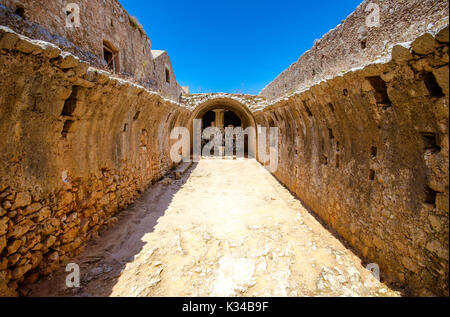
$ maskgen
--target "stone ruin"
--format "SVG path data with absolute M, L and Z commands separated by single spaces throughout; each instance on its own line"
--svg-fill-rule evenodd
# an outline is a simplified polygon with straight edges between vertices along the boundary
M 207 112 L 219 109 L 234 112 L 240 119 L 243 127 L 279 127 L 279 168 L 273 175 L 298 197 L 356 250 L 363 261 L 378 263 L 385 280 L 407 290 L 407 294 L 422 296 L 448 296 L 449 250 L 449 55 L 448 2 L 439 0 L 366 0 L 341 24 L 329 32 L 257 96 L 224 94 L 189 95 L 177 82 L 167 52 L 151 50 L 150 39 L 136 18 L 130 16 L 116 0 L 72 0 L 83 10 L 91 13 L 82 15 L 82 28 L 67 27 L 66 21 L 75 23 L 70 9 L 52 1 L 20 0 L 0 0 L 0 296 L 18 296 L 22 286 L 35 282 L 78 254 L 101 229 L 117 222 L 116 215 L 176 165 L 170 159 L 170 132 L 173 127 L 191 127 L 193 119 L 201 119 Z M 368 26 L 367 19 L 374 5 L 379 5 L 381 19 L 378 26 Z

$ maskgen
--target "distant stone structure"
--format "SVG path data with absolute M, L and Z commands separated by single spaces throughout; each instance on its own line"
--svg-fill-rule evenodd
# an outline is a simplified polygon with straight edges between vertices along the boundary
M 173 100 L 179 100 L 181 93 L 181 86 L 177 83 L 167 52 L 160 54 L 151 50 L 151 42 L 143 28 L 136 18 L 129 15 L 117 0 L 93 1 L 78 0 L 64 1 L 28 0 L 0 0 L 0 17 L 0 24 L 10 28 L 33 39 L 48 41 L 55 44 L 97 67 L 101 67 L 123 77 L 128 78 Z M 170 82 L 166 81 L 166 69 L 169 70 Z
M 157 91 L 161 93 L 164 96 L 170 96 L 172 100 L 176 100 L 181 102 L 181 98 L 183 91 L 179 84 L 177 83 L 173 68 L 168 54 L 166 51 L 152 50 L 152 54 L 154 62 L 154 78 L 156 78 L 157 86 Z
M 185 95 L 189 95 L 190 93 L 190 88 L 187 86 L 182 86 L 182 93 Z

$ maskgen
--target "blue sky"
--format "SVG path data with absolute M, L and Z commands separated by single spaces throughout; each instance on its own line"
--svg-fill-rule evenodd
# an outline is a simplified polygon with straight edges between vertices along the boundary
M 264 0 L 161 0 L 157 1 L 133 0 L 118 0 L 131 15 L 135 15 L 144 27 L 152 42 L 152 49 L 165 50 L 169 53 L 178 82 L 184 86 L 190 86 L 192 93 L 222 92 L 258 94 L 263 88 L 313 46 L 314 40 L 320 38 L 331 29 L 335 27 L 352 12 L 353 12 L 362 0 L 278 0 L 274 1 Z

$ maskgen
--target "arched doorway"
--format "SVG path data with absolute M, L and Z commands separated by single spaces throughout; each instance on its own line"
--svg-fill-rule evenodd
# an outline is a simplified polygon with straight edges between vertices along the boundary
M 230 127 L 236 128 L 240 127 L 244 130 L 251 126 L 256 133 L 256 122 L 250 110 L 242 103 L 233 99 L 220 97 L 221 98 L 211 99 L 202 104 L 198 105 L 191 115 L 188 128 L 191 136 L 191 151 L 193 151 L 193 123 L 196 118 L 201 121 L 201 133 L 205 129 L 212 126 L 216 127 L 223 131 L 225 137 L 225 128 Z M 245 136 L 245 154 L 252 158 L 256 158 L 257 148 L 256 150 L 257 140 Z
M 230 110 L 226 110 L 219 107 L 205 113 L 201 119 L 202 123 L 201 127 L 202 135 L 204 130 L 210 127 L 214 127 L 218 128 L 222 133 L 222 142 L 221 146 L 223 152 L 226 145 L 226 141 L 225 137 L 227 128 L 242 128 L 242 121 L 240 117 L 234 111 Z M 228 141 L 232 143 L 232 149 L 233 155 L 237 155 L 236 142 L 236 135 L 230 140 Z M 244 154 L 248 156 L 248 136 L 244 136 Z M 202 138 L 201 146 L 204 147 L 208 141 L 203 139 Z
M 242 127 L 242 121 L 240 117 L 233 111 L 229 110 L 224 110 L 223 122 L 223 126 L 224 128 L 229 127 Z M 213 126 L 217 126 L 216 118 L 217 114 L 215 111 L 219 111 L 221 109 L 215 109 L 207 112 L 203 115 L 202 120 L 202 129 Z
M 215 126 L 215 115 L 214 111 L 209 111 L 203 115 L 202 120 L 202 129 L 204 129 L 208 127 Z

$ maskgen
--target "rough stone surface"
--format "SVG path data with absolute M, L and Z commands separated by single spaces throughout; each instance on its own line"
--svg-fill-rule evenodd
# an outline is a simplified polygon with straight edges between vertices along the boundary
M 284 296 L 372 296 L 376 297 L 397 296 L 401 293 L 376 280 L 355 255 L 318 222 L 288 190 L 282 186 L 255 160 L 242 161 L 206 159 L 201 161 L 170 186 L 160 182 L 147 191 L 131 208 L 122 212 L 117 226 L 101 232 L 100 238 L 72 261 L 80 264 L 81 289 L 71 290 L 63 286 L 66 275 L 64 268 L 59 269 L 51 279 L 41 281 L 24 290 L 28 296 L 193 296 L 250 296 L 261 297 Z
M 168 171 L 173 165 L 169 158 L 169 125 L 185 125 L 189 112 L 175 103 L 130 82 L 112 78 L 110 74 L 92 68 L 77 75 L 76 70 L 85 66 L 83 62 L 66 53 L 51 59 L 44 49 L 32 49 L 46 46 L 21 37 L 30 43 L 30 49 L 2 48 L 0 52 L 0 89 L 9 93 L 0 95 L 0 162 L 0 203 L 2 207 L 0 219 L 0 239 L 1 259 L 8 256 L 5 278 L 0 290 L 2 296 L 15 294 L 16 287 L 28 276 L 37 273 L 45 275 L 58 268 L 61 262 L 76 255 L 86 242 L 92 238 L 103 224 L 114 225 L 113 215 L 135 200 L 144 190 Z M 12 31 L 3 28 L 0 34 L 0 41 L 11 37 Z M 38 252 L 40 256 L 29 257 L 29 252 Z M 81 81 L 89 84 L 79 85 Z
M 280 132 L 279 147 L 279 167 L 274 175 L 360 252 L 361 256 L 379 264 L 387 280 L 408 285 L 410 293 L 443 295 L 448 296 L 448 256 L 449 222 L 448 213 L 449 179 L 449 147 L 448 44 L 430 39 L 428 34 L 414 41 L 421 41 L 419 52 L 412 50 L 412 54 L 396 53 L 397 58 L 353 71 L 313 86 L 309 89 L 271 104 L 262 111 L 254 113 L 257 123 L 262 126 L 277 126 Z
M 25 0 L 18 1 L 8 0 L 0 0 L 0 25 L 8 26 L 15 31 L 32 39 L 50 42 L 89 63 L 93 66 L 107 70 L 104 58 L 103 48 L 105 43 L 117 53 L 116 68 L 116 75 L 126 79 L 135 81 L 149 89 L 156 90 L 164 96 L 178 102 L 182 90 L 174 76 L 168 85 L 165 80 L 165 65 L 169 66 L 173 75 L 170 63 L 165 60 L 154 59 L 151 50 L 151 42 L 144 30 L 137 20 L 126 12 L 117 0 L 94 1 L 82 0 L 74 0 L 69 2 Z M 42 49 L 49 58 L 56 58 L 60 53 L 51 45 L 44 48 L 33 46 L 28 40 L 21 40 L 14 35 L 10 35 L 0 42 L 0 47 L 11 48 L 15 45 L 19 52 L 36 54 Z M 67 27 L 65 8 L 68 3 L 79 5 L 80 11 L 80 27 Z M 70 56 L 68 60 L 63 61 L 62 68 L 70 67 L 75 63 Z M 24 14 L 22 18 L 13 12 L 19 7 L 24 8 Z
M 399 43 L 411 41 L 415 39 L 426 32 L 439 30 L 443 26 L 448 24 L 448 1 L 442 0 L 365 0 L 354 12 L 335 28 L 316 41 L 311 49 L 301 56 L 299 60 L 282 73 L 272 82 L 261 91 L 261 95 L 272 101 L 297 91 L 302 91 L 320 82 L 340 75 L 351 69 L 361 67 L 387 57 L 392 46 Z M 374 14 L 373 4 L 380 8 L 380 25 L 373 27 L 367 25 L 366 20 Z M 426 36 L 423 54 L 427 54 L 430 49 L 425 47 L 434 42 L 433 38 Z M 442 42 L 448 41 L 448 30 L 442 32 L 439 36 Z

